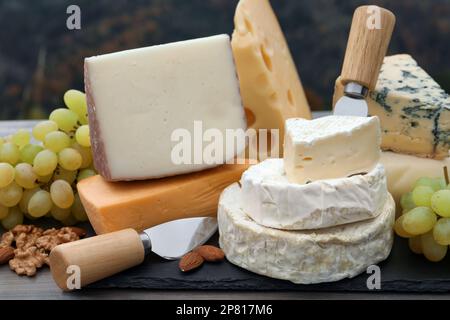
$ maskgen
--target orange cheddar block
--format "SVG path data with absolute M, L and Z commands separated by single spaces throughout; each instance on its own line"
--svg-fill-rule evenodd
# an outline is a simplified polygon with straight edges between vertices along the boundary
M 127 228 L 132 228 L 139 231 L 170 221 L 185 218 L 208 216 L 216 216 L 219 197 L 222 191 L 231 184 L 239 181 L 243 172 L 248 168 L 250 164 L 231 164 L 196 173 L 154 180 L 130 182 L 109 182 L 100 176 L 96 176 L 82 180 L 78 184 L 79 195 L 86 210 L 90 221 L 97 234 L 103 234 Z

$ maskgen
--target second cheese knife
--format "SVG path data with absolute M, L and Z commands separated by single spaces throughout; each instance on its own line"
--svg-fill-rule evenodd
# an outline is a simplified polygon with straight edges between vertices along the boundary
M 143 262 L 146 255 L 152 252 L 167 260 L 176 260 L 206 242 L 217 231 L 217 218 L 191 218 L 172 221 L 146 230 L 140 234 L 133 229 L 127 229 L 60 245 L 54 248 L 50 255 L 50 266 L 53 278 L 59 287 L 65 291 L 69 291 L 80 288 L 135 266 Z M 78 269 L 79 275 L 79 288 L 74 287 L 71 281 Z
M 359 116 L 366 117 L 368 114 L 368 107 L 365 98 L 369 92 L 375 88 L 381 67 L 388 48 L 395 24 L 395 15 L 388 10 L 375 6 L 362 6 L 357 8 L 354 14 L 342 70 L 341 75 L 341 79 L 344 85 L 344 95 L 336 104 L 334 111 L 334 115 L 340 115 Z

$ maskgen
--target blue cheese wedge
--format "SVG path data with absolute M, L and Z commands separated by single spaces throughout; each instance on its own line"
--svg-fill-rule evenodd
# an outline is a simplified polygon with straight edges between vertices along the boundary
M 447 157 L 450 144 L 450 97 L 417 63 L 411 56 L 404 54 L 385 57 L 376 88 L 367 99 L 369 107 L 369 114 L 380 118 L 382 129 L 382 149 L 425 157 L 441 159 Z M 338 77 L 336 84 L 334 99 L 335 103 L 343 94 L 343 85 Z

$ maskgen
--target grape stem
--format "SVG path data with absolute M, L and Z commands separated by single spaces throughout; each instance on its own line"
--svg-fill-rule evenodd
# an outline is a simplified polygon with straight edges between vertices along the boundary
M 447 166 L 444 166 L 444 175 L 447 186 L 448 185 L 450 184 L 448 172 L 448 170 Z

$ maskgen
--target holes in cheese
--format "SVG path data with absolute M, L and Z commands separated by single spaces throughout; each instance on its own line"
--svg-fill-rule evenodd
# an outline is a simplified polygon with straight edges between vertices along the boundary
M 279 129 L 279 147 L 283 145 L 282 140 L 284 136 L 284 123 L 286 119 L 295 117 L 310 119 L 311 115 L 308 103 L 299 77 L 281 28 L 268 0 L 241 0 L 237 7 L 235 15 L 235 29 L 232 39 L 232 46 L 239 78 L 242 98 L 244 105 L 252 111 L 255 116 L 255 121 L 250 127 L 257 129 Z
M 247 126 L 249 126 L 249 127 L 253 125 L 255 121 L 255 117 L 254 113 L 250 110 L 251 109 L 245 108 L 245 112 L 247 120 Z
M 246 18 L 244 18 L 244 21 L 246 29 L 248 32 L 253 33 L 253 29 L 252 25 L 248 19 Z
M 264 45 L 261 45 L 260 47 L 261 55 L 263 59 L 263 61 L 266 67 L 269 71 L 272 71 L 272 63 L 271 58 Z
M 292 93 L 293 92 L 289 89 L 287 92 L 287 96 L 289 104 L 293 106 L 294 106 L 294 99 Z

